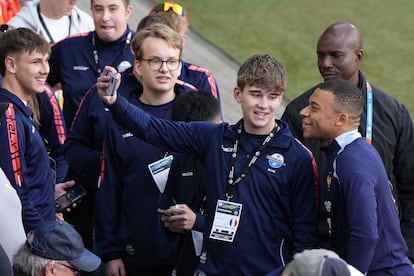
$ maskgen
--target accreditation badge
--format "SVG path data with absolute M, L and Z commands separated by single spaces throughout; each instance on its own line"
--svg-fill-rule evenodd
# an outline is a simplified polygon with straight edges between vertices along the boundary
M 163 193 L 167 182 L 168 176 L 173 159 L 173 155 L 170 155 L 148 165 L 148 167 L 153 178 L 160 192 Z
M 217 202 L 215 214 L 213 224 L 211 229 L 210 238 L 213 239 L 230 242 L 233 242 L 237 230 L 239 225 L 242 208 L 242 204 L 223 200 L 218 200 Z

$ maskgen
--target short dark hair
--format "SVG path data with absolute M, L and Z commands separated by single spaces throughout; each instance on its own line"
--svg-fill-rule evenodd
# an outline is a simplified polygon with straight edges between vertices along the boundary
M 176 121 L 183 121 L 187 122 L 194 121 L 210 121 L 214 120 L 218 116 L 220 116 L 220 107 L 218 101 L 211 93 L 205 91 L 199 90 L 201 91 L 192 90 L 177 97 L 174 103 L 172 110 L 171 116 L 171 120 Z
M 321 90 L 330 91 L 334 96 L 335 105 L 334 108 L 337 112 L 345 112 L 349 114 L 351 118 L 359 121 L 361 114 L 363 110 L 364 103 L 364 99 L 361 92 L 359 88 L 352 84 L 350 81 L 346 80 L 334 79 L 336 80 L 328 80 L 316 86 Z
M 43 37 L 36 33 L 32 30 L 28 28 L 18 28 L 16 29 L 8 30 L 0 34 L 0 74 L 4 76 L 6 70 L 5 65 L 5 59 L 8 55 L 13 54 L 22 54 L 25 52 L 29 52 L 30 54 L 34 51 L 38 51 L 43 54 L 50 54 L 50 45 Z

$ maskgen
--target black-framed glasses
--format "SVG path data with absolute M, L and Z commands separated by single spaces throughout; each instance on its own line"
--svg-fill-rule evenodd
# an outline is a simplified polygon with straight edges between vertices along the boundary
M 168 69 L 168 70 L 173 71 L 177 70 L 180 64 L 180 59 L 172 59 L 164 60 L 156 58 L 151 58 L 153 59 L 142 59 L 140 60 L 148 62 L 149 66 L 152 70 L 157 71 L 161 69 L 164 63 L 165 63 Z
M 182 6 L 174 2 L 164 2 L 153 6 L 150 13 L 154 12 L 158 12 L 162 11 L 166 12 L 170 10 L 171 10 L 177 14 L 185 17 L 187 16 L 186 12 Z
M 58 264 L 70 269 L 71 270 L 76 274 L 74 275 L 80 275 L 81 272 L 82 271 L 70 265 L 65 264 L 61 262 L 55 262 Z

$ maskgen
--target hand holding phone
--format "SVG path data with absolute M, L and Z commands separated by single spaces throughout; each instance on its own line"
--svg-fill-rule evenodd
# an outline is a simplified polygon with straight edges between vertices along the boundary
M 59 213 L 61 212 L 65 212 L 68 207 L 69 209 L 71 205 L 80 201 L 87 193 L 86 191 L 81 185 L 77 184 L 67 189 L 65 193 L 57 198 L 56 198 L 55 202 L 56 212 Z
M 109 84 L 108 88 L 106 90 L 106 94 L 112 96 L 113 96 L 115 90 L 116 78 L 116 74 L 112 73 L 114 72 L 109 71 L 106 75 L 110 77 Z

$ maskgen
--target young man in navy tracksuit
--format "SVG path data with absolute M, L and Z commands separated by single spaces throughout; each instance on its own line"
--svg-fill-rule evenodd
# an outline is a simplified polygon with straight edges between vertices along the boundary
M 174 153 L 156 145 L 150 144 L 135 136 L 109 118 L 105 132 L 104 147 L 104 171 L 103 180 L 96 194 L 96 244 L 97 252 L 104 260 L 106 273 L 113 275 L 121 275 L 125 272 L 129 275 L 171 275 L 174 265 L 177 246 L 177 235 L 164 227 L 157 210 L 166 181 L 169 166 Z M 137 33 L 132 42 L 132 47 L 136 60 L 130 76 L 123 74 L 123 83 L 119 90 L 134 106 L 138 106 L 158 118 L 169 119 L 174 101 L 180 90 L 175 91 L 177 79 L 181 70 L 182 37 L 168 26 L 160 24 L 154 24 Z M 138 79 L 142 84 L 142 91 L 137 84 Z M 161 170 L 151 168 L 161 168 Z
M 315 232 L 316 211 L 314 162 L 310 153 L 294 139 L 285 123 L 275 119 L 275 113 L 281 102 L 286 84 L 286 73 L 282 64 L 269 55 L 254 55 L 243 64 L 238 73 L 237 85 L 234 90 L 234 97 L 241 105 L 244 117 L 235 125 L 200 122 L 183 123 L 160 120 L 129 104 L 123 97 L 109 96 L 104 92 L 108 85 L 108 78 L 103 75 L 99 78 L 97 84 L 100 97 L 108 104 L 115 120 L 135 135 L 166 150 L 194 154 L 203 161 L 206 167 L 206 179 L 205 186 L 206 194 L 204 243 L 199 265 L 200 272 L 209 275 L 251 275 L 278 274 L 284 265 L 292 259 L 293 254 L 306 248 L 314 246 L 316 241 Z M 113 68 L 107 67 L 104 73 L 109 70 L 115 72 Z
M 8 102 L 9 106 L 0 122 L 0 165 L 18 194 L 22 204 L 22 214 L 23 224 L 26 232 L 33 230 L 47 221 L 56 219 L 54 199 L 55 183 L 46 149 L 45 142 L 32 118 L 33 112 L 27 105 L 28 101 L 38 93 L 43 93 L 49 68 L 48 59 L 51 46 L 41 37 L 29 29 L 22 28 L 2 33 L 0 41 L 0 61 L 0 74 L 4 76 L 0 93 L 0 102 Z M 55 189 L 63 192 L 60 188 L 67 184 L 61 184 Z
M 407 247 L 401 232 L 396 206 L 394 202 L 385 168 L 377 151 L 357 132 L 364 103 L 361 91 L 350 82 L 343 80 L 328 80 L 317 86 L 315 91 L 309 99 L 309 105 L 300 111 L 303 122 L 303 136 L 308 139 L 317 139 L 325 151 L 328 162 L 324 191 L 322 195 L 322 214 L 330 226 L 330 240 L 332 249 L 338 253 L 343 259 L 366 275 L 414 275 L 414 269 L 407 256 Z

